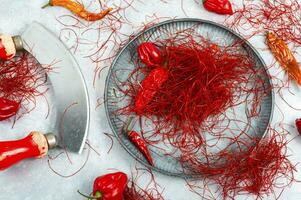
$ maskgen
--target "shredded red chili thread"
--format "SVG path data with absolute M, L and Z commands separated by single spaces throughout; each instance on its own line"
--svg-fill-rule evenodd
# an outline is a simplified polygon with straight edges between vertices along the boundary
M 47 78 L 46 73 L 51 71 L 52 67 L 51 65 L 45 66 L 42 67 L 29 53 L 25 52 L 19 52 L 13 59 L 6 61 L 0 61 L 0 97 L 5 98 L 12 101 L 19 102 L 22 112 L 18 114 L 19 117 L 23 114 L 30 112 L 35 107 L 36 103 L 36 97 L 42 96 L 46 93 L 48 89 L 46 85 L 47 83 Z
M 91 23 L 84 21 L 78 19 L 72 15 L 64 15 L 58 16 L 57 20 L 62 26 L 60 35 L 60 39 L 65 42 L 73 53 L 80 52 L 85 57 L 89 58 L 92 62 L 95 70 L 93 85 L 97 86 L 96 82 L 104 70 L 102 70 L 108 67 L 108 61 L 111 62 L 116 56 L 122 47 L 126 45 L 127 42 L 135 36 L 137 30 L 141 28 L 145 29 L 163 20 L 171 19 L 166 17 L 165 18 L 159 17 L 155 14 L 147 16 L 141 27 L 133 27 L 132 22 L 128 19 L 127 15 L 131 13 L 133 10 L 139 12 L 136 8 L 136 3 L 140 1 L 132 0 L 122 0 L 114 6 L 114 10 L 102 20 Z M 102 9 L 102 4 L 98 5 Z M 81 51 L 83 47 L 85 51 Z M 90 37 L 92 35 L 95 37 Z
M 254 145 L 246 146 L 243 150 L 236 152 L 227 151 L 217 157 L 218 159 L 223 158 L 224 162 L 217 165 L 205 163 L 201 161 L 193 155 L 194 156 L 185 155 L 182 159 L 188 159 L 189 168 L 195 172 L 202 172 L 203 178 L 207 179 L 216 184 L 220 187 L 221 194 L 223 199 L 235 199 L 235 196 L 239 194 L 250 194 L 255 195 L 256 199 L 261 199 L 265 196 L 268 196 L 275 193 L 274 188 L 284 188 L 289 185 L 295 180 L 294 173 L 296 170 L 295 166 L 288 160 L 287 151 L 287 142 L 284 136 L 272 129 L 269 129 L 269 134 L 265 139 L 257 138 L 253 138 Z M 195 191 L 201 189 L 196 181 L 187 181 L 188 185 Z M 277 182 L 281 178 L 281 183 Z M 198 194 L 202 196 L 204 194 L 200 193 Z
M 279 176 L 284 175 L 289 183 L 294 181 L 293 172 L 295 168 L 289 161 L 285 153 L 286 145 L 284 138 L 278 138 L 277 132 L 262 142 L 256 134 L 257 128 L 253 127 L 253 121 L 261 115 L 261 103 L 264 97 L 270 93 L 272 88 L 262 79 L 266 74 L 265 70 L 256 66 L 253 60 L 253 55 L 249 51 L 245 52 L 240 50 L 242 43 L 237 41 L 230 43 L 225 42 L 224 46 L 218 45 L 194 33 L 193 28 L 177 32 L 164 40 L 152 38 L 152 42 L 162 51 L 166 61 L 164 65 L 168 71 L 168 78 L 150 99 L 139 116 L 139 126 L 147 143 L 165 155 L 174 158 L 180 162 L 184 173 L 188 175 L 203 175 L 208 184 L 214 183 L 220 186 L 218 191 L 219 197 L 233 199 L 239 194 L 245 193 L 252 194 L 259 198 L 263 196 L 273 194 Z M 135 53 L 132 54 L 132 61 L 136 67 L 133 71 L 125 70 L 116 71 L 115 80 L 119 94 L 117 99 L 121 101 L 128 101 L 128 105 L 115 112 L 119 115 L 131 116 L 136 113 L 135 108 L 136 98 L 140 91 L 142 83 L 154 69 L 141 64 Z M 128 79 L 124 81 L 118 79 L 118 73 L 128 73 Z M 199 185 L 189 181 L 188 184 L 196 194 Z M 245 113 L 236 110 L 237 107 L 245 107 Z M 199 193 L 200 197 L 205 196 Z M 222 142 L 226 146 L 221 146 Z M 211 190 L 207 189 L 211 195 Z M 234 167 L 237 163 L 238 167 Z
M 113 134 L 104 132 L 103 134 L 110 139 L 110 143 L 111 141 L 109 148 L 107 152 L 107 154 L 109 154 L 113 147 L 114 142 L 113 138 L 116 136 L 114 135 Z
M 199 133 L 208 129 L 222 119 L 214 118 L 209 118 L 222 113 L 227 109 L 245 103 L 245 99 L 241 99 L 242 96 L 248 96 L 252 93 L 260 93 L 259 85 L 263 84 L 263 80 L 258 79 L 257 84 L 252 88 L 247 88 L 248 81 L 258 73 L 263 73 L 253 68 L 254 64 L 252 60 L 245 55 L 230 52 L 235 51 L 235 47 L 223 48 L 205 41 L 201 37 L 202 43 L 199 43 L 188 36 L 188 42 L 178 45 L 174 44 L 175 40 L 167 41 L 164 47 L 168 62 L 166 66 L 169 72 L 169 77 L 162 85 L 159 90 L 150 89 L 154 94 L 144 102 L 143 108 L 143 116 L 149 118 L 156 127 L 152 135 L 144 136 L 149 142 L 159 140 L 158 136 L 175 147 L 185 149 L 189 146 L 192 148 L 198 149 L 204 142 L 203 135 Z M 133 82 L 128 83 L 129 90 L 123 91 L 135 101 L 134 108 L 129 107 L 125 109 L 136 111 L 137 97 L 140 96 L 141 86 L 137 79 L 142 74 L 151 74 L 153 70 L 149 72 L 144 68 L 137 67 L 130 75 Z M 248 110 L 249 115 L 256 115 L 257 106 L 260 99 L 255 95 L 256 98 L 252 109 Z M 160 133 L 164 130 L 164 135 Z M 141 83 L 143 88 L 143 83 L 146 79 Z M 181 132 L 181 134 L 174 134 Z M 162 41 L 159 46 L 163 43 Z
M 230 28 L 234 29 L 244 35 L 246 34 L 246 30 L 252 30 L 253 35 L 255 33 L 261 34 L 268 31 L 277 33 L 278 37 L 283 40 L 294 44 L 297 46 L 301 46 L 301 40 L 300 36 L 301 28 L 301 24 L 299 23 L 301 19 L 301 3 L 297 0 L 284 1 L 282 0 L 264 0 L 260 1 L 248 0 L 243 0 L 243 6 L 239 9 L 237 8 L 233 15 L 227 18 L 226 23 Z
M 89 147 L 87 150 L 87 154 L 85 159 L 80 167 L 74 171 L 68 174 L 66 173 L 66 169 L 64 165 L 64 170 L 58 169 L 55 168 L 57 167 L 54 167 L 56 159 L 59 159 L 60 156 L 64 154 L 65 156 L 67 151 L 61 152 L 57 155 L 53 157 L 49 155 L 49 159 L 47 161 L 48 166 L 53 173 L 59 176 L 64 178 L 68 178 L 72 177 L 80 172 L 86 165 L 90 156 L 90 152 L 91 148 Z M 70 159 L 68 156 L 68 160 Z
M 78 106 L 78 102 L 74 102 L 65 108 L 59 120 L 57 133 L 58 131 L 58 137 L 59 137 L 62 144 L 62 149 L 64 150 L 63 152 L 65 156 L 64 158 L 56 156 L 52 157 L 50 155 L 48 161 L 47 159 L 48 165 L 48 166 L 52 172 L 56 173 L 55 174 L 64 178 L 69 178 L 75 175 L 81 171 L 86 165 L 90 156 L 90 153 L 92 149 L 98 156 L 100 156 L 99 152 L 94 148 L 92 146 L 89 142 L 88 139 L 85 143 L 87 147 L 83 149 L 87 151 L 86 156 L 84 161 L 82 161 L 82 165 L 81 163 L 75 163 L 71 158 L 71 156 L 66 147 L 64 141 L 61 130 L 64 125 L 64 120 L 68 112 L 74 108 L 72 107 Z M 59 167 L 55 167 L 56 161 L 57 163 L 56 159 L 65 159 L 69 161 L 68 162 L 69 166 L 78 166 L 74 171 L 68 174 L 65 169 L 66 167 L 65 165 L 63 172 L 62 169 L 56 169 Z
M 131 174 L 133 175 L 132 176 L 128 183 L 128 184 L 123 194 L 123 200 L 164 200 L 164 197 L 162 196 L 162 192 L 159 191 L 160 187 L 156 182 L 155 178 L 151 171 L 149 171 L 146 169 L 140 169 L 136 168 L 136 172 Z M 148 176 L 147 180 L 150 180 L 146 187 L 143 187 L 139 186 L 138 182 L 141 176 Z

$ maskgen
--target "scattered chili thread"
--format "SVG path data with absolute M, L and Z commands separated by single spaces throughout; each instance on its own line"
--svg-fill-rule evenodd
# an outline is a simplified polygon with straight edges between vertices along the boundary
M 109 154 L 113 147 L 114 142 L 113 138 L 115 138 L 115 135 L 108 133 L 104 132 L 103 134 L 109 138 L 111 142 L 111 144 L 107 152 L 107 154 Z
M 63 174 L 55 169 L 54 169 L 52 162 L 54 162 L 60 155 L 65 154 L 67 153 L 65 151 L 60 153 L 57 155 L 53 157 L 49 156 L 47 162 L 48 166 L 52 172 L 59 176 L 64 178 L 68 178 L 72 177 L 80 172 L 86 165 L 89 159 L 90 153 L 90 148 L 88 148 L 87 153 L 87 155 L 83 163 L 78 169 L 73 172 L 69 174 Z M 68 159 L 70 159 L 69 157 Z
M 282 40 L 286 42 L 295 44 L 297 46 L 301 46 L 301 40 L 299 36 L 301 32 L 301 24 L 299 23 L 301 19 L 301 5 L 298 0 L 282 1 L 284 0 L 272 0 L 274 1 L 266 0 L 259 1 L 249 0 L 244 0 L 241 9 L 237 8 L 233 15 L 227 18 L 225 22 L 230 28 L 234 29 L 244 35 L 248 32 L 245 30 L 252 30 L 252 36 L 255 33 L 261 34 L 267 32 L 272 32 L 277 33 L 277 36 Z
M 18 112 L 19 118 L 24 114 L 28 113 L 34 109 L 36 105 L 36 98 L 40 96 L 44 96 L 48 90 L 47 85 L 47 78 L 46 73 L 51 72 L 53 66 L 49 65 L 42 66 L 27 52 L 19 52 L 13 59 L 6 61 L 0 61 L 0 97 L 19 103 L 21 112 Z
M 90 147 L 89 148 L 93 150 L 98 156 L 101 156 L 101 154 L 97 151 L 95 147 L 94 148 L 89 140 L 87 140 L 86 144 L 88 144 L 86 145 Z
M 48 163 L 49 168 L 56 174 L 64 178 L 69 178 L 75 175 L 81 171 L 86 165 L 89 159 L 91 149 L 98 155 L 100 155 L 92 146 L 88 141 L 85 141 L 85 145 L 86 144 L 88 148 L 84 148 L 84 149 L 88 149 L 87 151 L 87 155 L 82 165 L 76 170 L 70 174 L 63 174 L 59 172 L 55 169 L 53 168 L 52 163 L 53 162 L 61 155 L 61 153 L 58 155 L 53 157 L 49 156 L 47 161 Z M 62 145 L 63 152 L 67 159 L 70 165 L 72 165 L 74 164 L 69 154 L 64 142 L 64 139 L 61 132 L 62 128 L 64 124 L 64 120 L 66 115 L 68 111 L 70 111 L 73 107 L 78 105 L 78 102 L 74 102 L 67 107 L 66 107 L 61 116 L 59 120 L 58 130 L 58 136 Z
M 78 102 L 74 102 L 71 104 L 66 108 L 65 109 L 61 116 L 60 115 L 59 124 L 58 135 L 63 148 L 68 159 L 71 164 L 72 164 L 72 161 L 67 150 L 66 146 L 64 142 L 64 138 L 61 131 L 63 126 L 64 126 L 64 122 L 65 116 L 69 110 L 73 108 L 74 106 L 78 106 Z
M 53 156 L 54 155 L 48 155 L 50 154 L 47 155 L 49 160 L 54 160 L 58 158 L 59 157 L 64 154 L 64 151 L 63 151 L 59 153 L 58 154 Z
M 162 195 L 163 192 L 159 192 L 159 186 L 156 182 L 154 176 L 151 171 L 150 171 L 146 169 L 142 169 L 136 168 L 136 172 L 131 174 L 133 175 L 132 176 L 128 183 L 128 184 L 123 194 L 123 199 L 126 200 L 164 200 L 163 196 Z M 147 178 L 151 181 L 147 184 L 147 186 L 143 188 L 138 185 L 139 178 L 144 175 L 147 175 L 151 178 Z
M 57 21 L 63 26 L 60 37 L 63 41 L 67 39 L 68 46 L 72 49 L 74 53 L 81 53 L 82 56 L 89 58 L 95 67 L 94 73 L 95 72 L 93 84 L 95 87 L 96 80 L 108 65 L 108 62 L 112 61 L 118 53 L 121 48 L 126 45 L 129 40 L 134 37 L 136 30 L 140 30 L 141 26 L 137 27 L 133 27 L 132 23 L 128 20 L 126 15 L 134 10 L 136 5 L 141 2 L 138 0 L 124 0 L 114 4 L 115 9 L 101 21 L 93 23 L 86 22 L 76 18 L 76 16 L 64 15 L 57 18 Z M 160 18 L 155 14 L 150 16 L 146 16 L 147 23 L 142 23 L 143 29 L 145 29 L 161 21 L 169 18 Z M 85 51 L 81 52 L 81 47 L 85 47 Z M 72 37 L 72 41 L 70 40 L 69 33 Z M 96 6 L 93 2 L 90 4 Z M 110 4 L 110 2 L 106 2 L 106 4 Z M 98 5 L 102 8 L 102 4 Z M 72 22 L 70 24 L 70 18 Z

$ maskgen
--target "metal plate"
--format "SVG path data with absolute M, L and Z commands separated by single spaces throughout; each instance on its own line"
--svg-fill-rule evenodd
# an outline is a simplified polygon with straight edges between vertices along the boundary
M 209 40 L 218 44 L 222 41 L 224 45 L 230 44 L 234 41 L 241 41 L 241 46 L 240 51 L 246 52 L 250 55 L 256 64 L 254 67 L 262 69 L 264 73 L 260 75 L 262 80 L 264 80 L 264 87 L 271 88 L 270 76 L 265 68 L 266 65 L 258 53 L 251 44 L 246 41 L 240 36 L 234 32 L 223 26 L 213 22 L 197 19 L 177 19 L 163 22 L 146 30 L 141 32 L 124 47 L 113 62 L 107 77 L 105 89 L 105 105 L 108 121 L 116 137 L 129 154 L 146 166 L 165 174 L 184 177 L 195 176 L 195 174 L 184 174 L 181 166 L 177 159 L 165 156 L 164 153 L 157 148 L 149 147 L 154 161 L 154 167 L 150 166 L 143 156 L 128 139 L 122 131 L 126 117 L 115 114 L 117 110 L 127 105 L 126 99 L 117 97 L 120 94 L 117 88 L 116 79 L 123 81 L 127 80 L 129 74 L 135 67 L 131 61 L 131 57 L 136 50 L 138 45 L 143 42 L 143 38 L 148 38 L 148 42 L 158 38 L 163 39 L 176 32 L 193 27 L 196 34 L 200 35 Z M 256 119 L 252 120 L 252 127 L 256 127 L 254 129 L 250 130 L 249 135 L 256 135 L 256 137 L 261 137 L 263 136 L 272 117 L 273 109 L 274 95 L 272 90 L 268 90 L 270 91 L 262 97 L 260 114 Z M 235 110 L 236 113 L 243 115 L 244 108 L 238 106 Z M 121 70 L 125 70 L 121 73 L 116 73 Z M 242 115 L 242 120 L 246 120 Z M 135 52 L 133 56 L 137 56 Z

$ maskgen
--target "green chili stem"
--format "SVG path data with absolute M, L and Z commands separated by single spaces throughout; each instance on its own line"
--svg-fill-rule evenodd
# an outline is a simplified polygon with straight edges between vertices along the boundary
M 95 194 L 95 196 L 89 196 L 82 193 L 78 190 L 77 192 L 84 197 L 90 199 L 90 200 L 93 199 L 97 199 L 102 197 L 103 196 L 101 192 L 99 191 L 98 190 Z

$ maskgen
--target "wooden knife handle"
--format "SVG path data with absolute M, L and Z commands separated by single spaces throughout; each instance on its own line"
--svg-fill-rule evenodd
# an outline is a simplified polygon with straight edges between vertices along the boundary
M 39 132 L 31 132 L 28 136 L 22 139 L 14 141 L 4 141 L 0 142 L 0 170 L 4 170 L 21 161 L 22 160 L 30 158 L 40 158 L 46 155 L 48 151 L 49 147 L 46 136 Z

